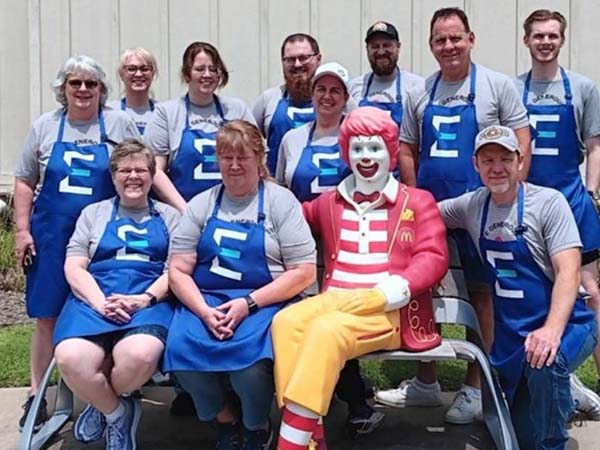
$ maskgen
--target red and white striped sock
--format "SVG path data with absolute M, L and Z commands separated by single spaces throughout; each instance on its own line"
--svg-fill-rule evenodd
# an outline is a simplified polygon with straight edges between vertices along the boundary
M 284 406 L 277 448 L 280 450 L 306 450 L 312 435 L 318 426 L 320 416 L 317 414 L 295 403 L 289 403 Z

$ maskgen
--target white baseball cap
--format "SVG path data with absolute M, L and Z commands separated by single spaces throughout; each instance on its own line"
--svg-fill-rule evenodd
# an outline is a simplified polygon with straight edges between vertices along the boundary
M 487 127 L 480 132 L 478 134 L 475 139 L 475 144 L 474 155 L 482 147 L 489 144 L 496 144 L 501 146 L 512 152 L 519 152 L 519 146 L 518 141 L 514 132 L 512 129 L 504 126 L 497 125 L 493 125 Z
M 340 64 L 336 62 L 329 62 L 323 64 L 318 67 L 312 79 L 313 86 L 319 78 L 320 78 L 326 75 L 330 75 L 336 77 L 344 86 L 347 93 L 349 92 L 349 74 L 346 68 Z

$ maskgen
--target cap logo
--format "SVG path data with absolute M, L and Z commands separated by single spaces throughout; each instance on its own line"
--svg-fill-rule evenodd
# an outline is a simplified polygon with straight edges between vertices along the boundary
M 387 24 L 383 22 L 379 22 L 375 24 L 374 24 L 372 28 L 373 32 L 377 31 L 386 32 L 388 27 L 387 28 Z
M 489 127 L 484 133 L 481 137 L 487 140 L 495 140 L 504 137 L 509 138 L 510 136 L 508 132 L 504 129 L 496 127 Z

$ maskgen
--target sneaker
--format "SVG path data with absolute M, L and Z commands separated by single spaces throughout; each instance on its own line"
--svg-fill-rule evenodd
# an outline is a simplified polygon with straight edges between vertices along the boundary
M 35 419 L 33 430 L 36 432 L 40 430 L 44 424 L 49 418 L 47 411 L 47 404 L 45 398 L 42 398 L 39 410 Z M 27 400 L 22 406 L 24 411 L 19 421 L 19 429 L 21 432 L 23 428 L 35 397 L 33 394 Z
M 483 421 L 481 394 L 481 390 L 464 384 L 457 393 L 452 405 L 445 415 L 445 421 L 454 424 L 470 424 L 476 420 Z
M 441 388 L 438 382 L 430 385 L 424 384 L 414 377 L 411 379 L 402 381 L 398 388 L 389 390 L 379 391 L 375 394 L 375 401 L 381 404 L 393 407 L 422 406 L 439 406 L 442 404 L 441 397 Z
M 169 410 L 172 415 L 179 417 L 187 417 L 196 416 L 196 411 L 194 403 L 192 398 L 189 393 L 183 391 L 178 393 L 172 402 Z
M 382 412 L 377 411 L 366 404 L 364 404 L 350 412 L 347 424 L 352 438 L 355 439 L 361 435 L 369 434 L 381 425 L 385 416 Z
M 239 427 L 237 422 L 231 423 L 222 423 L 216 422 L 217 434 L 217 441 L 215 446 L 215 450 L 240 450 L 240 438 Z
M 600 397 L 593 391 L 585 386 L 575 374 L 571 374 L 570 379 L 571 394 L 575 404 L 575 408 L 586 415 L 589 420 L 596 421 L 600 421 Z
M 273 438 L 273 430 L 269 422 L 268 430 L 259 430 L 253 431 L 247 430 L 244 426 L 243 431 L 243 442 L 241 450 L 268 450 L 270 446 L 271 442 Z
M 92 405 L 88 404 L 78 417 L 74 425 L 73 430 L 75 438 L 80 442 L 85 443 L 89 443 L 98 440 L 103 436 L 106 426 L 106 419 L 103 413 L 102 413 Z
M 135 437 L 141 414 L 141 407 L 139 402 L 135 399 L 131 397 L 124 397 L 121 401 L 125 409 L 124 413 L 116 421 L 112 423 L 107 422 L 105 432 L 106 450 L 136 450 L 136 441 Z

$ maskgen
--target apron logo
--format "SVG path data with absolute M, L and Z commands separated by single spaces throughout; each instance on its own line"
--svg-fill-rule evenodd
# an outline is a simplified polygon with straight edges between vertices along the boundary
M 486 253 L 486 259 L 488 262 L 494 269 L 496 279 L 494 287 L 497 296 L 512 299 L 524 299 L 524 292 L 521 290 L 509 289 L 505 289 L 500 286 L 499 280 L 500 278 L 504 279 L 509 278 L 516 279 L 517 275 L 516 271 L 512 269 L 498 269 L 496 263 L 498 260 L 505 261 L 513 261 L 514 259 L 512 252 L 506 252 L 487 250 Z
M 319 170 L 319 174 L 313 179 L 310 186 L 312 194 L 321 193 L 325 192 L 331 189 L 331 186 L 337 185 L 338 181 L 337 176 L 339 175 L 340 169 L 339 165 L 340 157 L 339 151 L 334 153 L 316 153 L 312 155 L 312 164 Z M 320 185 L 320 177 L 335 177 L 330 184 L 325 183 Z
M 313 107 L 304 108 L 300 108 L 291 106 L 288 106 L 287 110 L 287 114 L 294 124 L 294 129 L 314 119 L 314 111 Z
M 533 139 L 531 143 L 533 155 L 548 156 L 559 156 L 559 148 L 544 148 L 536 146 L 536 139 L 557 139 L 557 134 L 556 129 L 553 125 L 554 130 L 538 130 L 538 124 L 542 123 L 555 124 L 558 126 L 560 119 L 558 114 L 530 114 L 529 119 L 530 125 L 534 131 L 532 134 Z
M 216 150 L 216 140 L 205 138 L 199 138 L 194 140 L 194 148 L 201 156 L 203 160 L 194 168 L 193 178 L 196 180 L 221 180 L 221 175 L 217 165 Z M 214 164 L 217 170 L 203 170 L 205 164 Z
M 66 193 L 91 196 L 93 193 L 93 188 L 89 187 L 74 186 L 70 184 L 70 177 L 76 177 L 89 178 L 91 175 L 91 171 L 87 169 L 71 167 L 74 160 L 81 160 L 89 162 L 93 162 L 95 158 L 95 154 L 84 154 L 74 151 L 65 151 L 63 157 L 63 158 L 70 170 L 66 177 L 61 180 L 59 184 L 59 192 Z
M 456 158 L 460 155 L 458 149 L 446 149 L 442 150 L 438 148 L 438 141 L 448 142 L 455 141 L 457 137 L 457 129 L 461 119 L 460 115 L 452 116 L 436 116 L 433 115 L 432 124 L 437 132 L 437 138 L 433 143 L 430 149 L 430 157 L 451 158 Z M 441 129 L 443 125 L 457 125 L 451 127 L 453 132 L 442 131 Z
M 221 246 L 221 242 L 223 238 L 231 239 L 239 241 L 246 241 L 248 236 L 247 233 L 221 228 L 217 228 L 214 232 L 213 238 L 219 249 L 218 254 L 213 259 L 209 271 L 219 276 L 238 281 L 242 279 L 243 273 L 226 268 L 220 265 L 220 258 L 224 258 L 224 261 L 231 260 L 241 260 L 241 251 L 232 248 Z
M 118 238 L 127 244 L 118 250 L 115 258 L 116 260 L 139 261 L 148 262 L 151 258 L 147 255 L 136 251 L 136 249 L 143 249 L 148 248 L 150 242 L 146 239 L 141 239 L 138 237 L 129 237 L 127 233 L 134 233 L 138 235 L 148 235 L 148 230 L 144 228 L 143 229 L 139 229 L 130 224 L 126 224 L 119 227 L 118 226 L 117 233 Z

